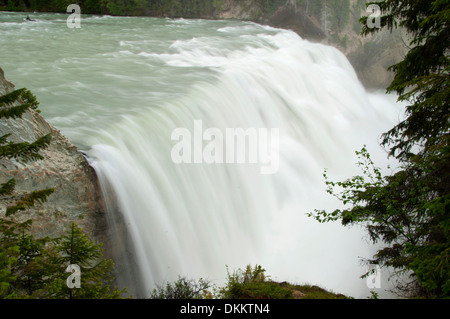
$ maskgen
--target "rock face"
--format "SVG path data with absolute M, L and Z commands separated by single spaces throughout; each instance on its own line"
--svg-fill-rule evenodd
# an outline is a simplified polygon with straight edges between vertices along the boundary
M 326 35 L 321 27 L 321 23 L 314 17 L 301 10 L 291 6 L 286 5 L 277 9 L 267 20 L 263 21 L 275 27 L 286 29 L 290 29 L 298 34 L 303 38 L 313 41 L 321 42 L 326 40 Z
M 44 160 L 22 163 L 14 159 L 0 159 L 0 183 L 4 183 L 11 178 L 15 178 L 17 183 L 15 190 L 17 194 L 43 189 L 54 188 L 55 192 L 49 197 L 47 202 L 24 212 L 17 213 L 17 218 L 25 220 L 31 218 L 33 222 L 32 231 L 37 237 L 46 236 L 55 237 L 66 230 L 66 226 L 72 222 L 76 223 L 95 240 L 102 240 L 105 232 L 104 211 L 97 179 L 95 172 L 89 165 L 87 161 L 74 145 L 55 128 L 45 121 L 41 115 L 33 110 L 28 110 L 21 119 L 0 119 L 0 136 L 8 133 L 12 133 L 8 140 L 15 142 L 32 142 L 44 135 L 51 133 L 51 144 L 39 153 L 44 156 Z M 15 86 L 5 79 L 3 71 L 0 67 L 0 95 L 13 91 Z M 4 214 L 7 203 L 0 201 L 0 214 Z
M 385 89 L 393 81 L 393 73 L 387 70 L 389 66 L 399 62 L 403 59 L 408 49 L 405 44 L 407 36 L 399 31 L 393 32 L 383 31 L 372 36 L 364 37 L 360 35 L 361 28 L 358 19 L 368 14 L 360 4 L 360 0 L 349 0 L 349 20 L 345 25 L 338 28 L 331 23 L 333 12 L 325 6 L 321 11 L 314 14 L 303 5 L 299 5 L 293 0 L 288 0 L 273 11 L 263 12 L 255 0 L 223 0 L 220 8 L 210 18 L 247 20 L 279 28 L 292 30 L 305 39 L 336 47 L 345 54 L 354 68 L 362 84 L 369 89 Z

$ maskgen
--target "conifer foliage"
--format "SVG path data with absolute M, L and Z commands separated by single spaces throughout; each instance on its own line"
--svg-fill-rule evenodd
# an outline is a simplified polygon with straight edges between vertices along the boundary
M 15 159 L 22 162 L 34 161 L 43 159 L 43 156 L 38 152 L 45 148 L 50 144 L 51 138 L 51 133 L 39 138 L 32 143 L 24 142 L 17 143 L 7 140 L 11 136 L 11 132 L 0 137 L 0 158 Z M 19 119 L 28 109 L 37 110 L 39 104 L 34 95 L 28 89 L 20 89 L 6 94 L 0 97 L 0 120 L 5 119 Z M 15 179 L 12 178 L 0 185 L 0 196 L 4 202 L 8 198 L 10 202 L 6 212 L 6 217 L 18 211 L 34 206 L 35 203 L 43 203 L 55 189 L 47 189 L 20 195 L 13 196 L 16 183 Z
M 17 222 L 13 216 L 19 211 L 23 211 L 46 200 L 54 190 L 48 189 L 22 194 L 15 194 L 16 179 L 12 178 L 0 184 L 0 198 L 7 208 L 5 212 L 1 214 L 0 223 L 0 297 L 13 297 L 18 296 L 18 292 L 31 295 L 35 289 L 39 289 L 41 285 L 40 280 L 35 280 L 36 275 L 41 269 L 40 261 L 42 256 L 41 249 L 45 243 L 45 239 L 36 240 L 28 233 L 32 223 L 30 219 L 23 222 Z M 24 162 L 39 160 L 43 158 L 39 151 L 49 145 L 51 138 L 50 134 L 39 138 L 32 143 L 24 142 L 16 143 L 9 140 L 11 133 L 0 136 L 0 158 L 14 159 Z M 0 120 L 21 118 L 28 109 L 37 110 L 39 104 L 33 94 L 26 89 L 20 89 L 0 96 Z
M 53 279 L 49 289 L 50 295 L 49 297 L 63 299 L 110 299 L 119 298 L 126 291 L 110 287 L 111 282 L 115 279 L 112 277 L 113 263 L 111 260 L 106 260 L 103 256 L 102 244 L 96 244 L 86 235 L 78 225 L 72 223 L 61 237 L 54 240 L 54 255 L 52 259 L 52 263 L 55 267 Z M 67 285 L 68 275 L 68 266 L 75 265 L 80 269 L 79 287 L 71 288 Z
M 55 298 L 59 299 L 82 298 L 119 298 L 125 291 L 109 287 L 113 279 L 111 273 L 113 266 L 112 261 L 104 259 L 101 244 L 96 244 L 88 238 L 76 224 L 70 225 L 66 233 L 57 238 L 35 238 L 31 231 L 32 219 L 18 218 L 19 211 L 26 216 L 28 209 L 46 201 L 55 190 L 51 188 L 22 194 L 15 191 L 16 181 L 12 178 L 0 184 L 0 201 L 6 209 L 0 213 L 0 298 Z M 41 137 L 31 143 L 24 142 L 16 143 L 9 140 L 11 132 L 0 137 L 0 159 L 5 158 L 23 162 L 37 161 L 44 158 L 39 152 L 48 146 L 51 140 L 50 134 Z M 33 94 L 25 89 L 20 89 L 0 96 L 0 121 L 20 119 L 27 110 L 37 110 L 39 104 Z M 80 266 L 80 286 L 70 288 L 66 280 L 71 274 L 65 270 L 71 265 Z
M 411 39 L 409 52 L 401 62 L 390 67 L 396 76 L 386 91 L 397 93 L 399 101 L 406 102 L 405 118 L 382 136 L 381 143 L 400 163 L 395 173 L 389 176 L 382 176 L 381 171 L 371 159 L 365 147 L 357 154 L 360 159 L 358 164 L 362 169 L 364 175 L 354 177 L 342 182 L 333 182 L 324 174 L 329 193 L 338 198 L 347 208 L 329 212 L 317 210 L 309 215 L 322 222 L 339 220 L 345 225 L 361 224 L 366 228 L 373 242 L 381 242 L 386 246 L 378 251 L 369 263 L 393 268 L 398 276 L 398 292 L 407 297 L 448 298 L 450 294 L 450 134 L 450 87 L 449 83 L 450 5 L 449 0 L 386 0 L 367 3 L 378 5 L 382 13 L 380 22 L 383 29 L 403 28 Z M 368 27 L 367 16 L 361 19 L 363 26 L 362 34 L 367 35 L 381 30 Z
M 15 159 L 24 162 L 34 161 L 43 159 L 39 151 L 48 146 L 51 140 L 51 133 L 39 138 L 32 143 L 24 142 L 15 143 L 8 140 L 11 135 L 11 132 L 0 137 L 0 158 Z M 28 89 L 20 89 L 4 95 L 0 97 L 0 119 L 14 119 L 21 118 L 27 109 L 37 110 L 39 104 L 34 95 Z M 17 182 L 12 178 L 0 185 L 0 195 L 4 200 L 4 196 L 10 196 L 10 199 L 16 199 L 12 201 L 6 212 L 6 217 L 20 210 L 24 210 L 29 207 L 31 207 L 36 203 L 42 203 L 55 190 L 51 189 L 36 191 L 18 196 L 12 196 Z

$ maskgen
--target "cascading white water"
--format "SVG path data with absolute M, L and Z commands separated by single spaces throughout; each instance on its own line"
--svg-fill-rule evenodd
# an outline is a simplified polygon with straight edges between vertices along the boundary
M 27 87 L 38 95 L 45 117 L 87 153 L 101 181 L 112 239 L 105 245 L 115 253 L 119 276 L 136 297 L 145 297 L 158 284 L 181 276 L 209 278 L 219 285 L 226 279 L 226 265 L 231 270 L 260 263 L 274 280 L 307 283 L 363 299 L 370 294 L 365 281 L 359 278 L 366 270 L 359 262 L 360 257 L 370 258 L 375 249 L 366 240 L 364 231 L 357 228 L 344 228 L 337 224 L 320 224 L 305 215 L 315 209 L 333 209 L 341 205 L 326 193 L 322 175 L 325 167 L 333 179 L 348 178 L 357 173 L 354 152 L 366 144 L 379 166 L 386 162 L 386 155 L 377 144 L 379 135 L 393 126 L 401 109 L 393 97 L 365 91 L 344 55 L 334 48 L 305 41 L 293 32 L 244 22 L 103 17 L 84 17 L 79 31 L 65 28 L 65 16 L 41 14 L 33 24 L 24 24 L 20 13 L 0 16 L 0 48 L 1 64 L 12 81 Z M 202 121 L 204 128 L 216 128 L 224 133 L 227 128 L 279 128 L 279 168 L 275 175 L 262 175 L 259 164 L 175 164 L 170 155 L 175 142 L 171 138 L 172 132 L 179 127 L 194 132 L 194 121 Z
M 267 268 L 268 273 L 283 280 L 291 279 L 320 284 L 342 292 L 358 294 L 365 283 L 357 278 L 365 272 L 358 264 L 358 256 L 370 257 L 371 249 L 362 239 L 362 231 L 344 229 L 337 225 L 320 225 L 304 215 L 316 208 L 332 208 L 335 204 L 325 192 L 321 175 L 324 168 L 349 178 L 354 170 L 353 152 L 366 144 L 376 152 L 377 136 L 392 124 L 392 101 L 367 93 L 359 83 L 349 63 L 341 53 L 333 48 L 304 41 L 292 32 L 281 31 L 274 35 L 260 35 L 260 45 L 237 51 L 221 52 L 205 38 L 174 42 L 177 53 L 158 55 L 169 64 L 184 67 L 212 67 L 219 71 L 214 79 L 198 83 L 184 95 L 157 108 L 145 109 L 137 115 L 128 117 L 109 131 L 108 143 L 94 145 L 89 154 L 103 183 L 111 186 L 114 192 L 107 194 L 106 201 L 115 201 L 127 224 L 140 274 L 143 294 L 165 280 L 171 281 L 182 275 L 198 278 L 207 276 L 216 280 L 224 277 L 226 264 L 232 268 L 258 263 Z M 279 150 L 280 158 L 279 171 L 273 175 L 262 175 L 255 164 L 174 164 L 171 158 L 171 150 L 175 143 L 170 137 L 175 128 L 187 128 L 192 133 L 195 120 L 202 120 L 204 126 L 218 128 L 224 132 L 226 128 L 279 128 L 281 133 Z

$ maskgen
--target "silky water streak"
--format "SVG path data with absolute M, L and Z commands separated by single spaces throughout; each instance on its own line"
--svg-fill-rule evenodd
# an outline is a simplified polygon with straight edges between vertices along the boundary
M 159 55 L 168 65 L 192 68 L 213 68 L 218 72 L 214 81 L 200 81 L 182 97 L 169 101 L 159 108 L 149 110 L 137 117 L 129 117 L 115 129 L 113 143 L 94 146 L 90 154 L 101 179 L 113 189 L 113 197 L 104 196 L 108 202 L 117 201 L 117 210 L 122 213 L 130 240 L 129 260 L 135 261 L 141 295 L 147 294 L 155 285 L 174 280 L 179 276 L 211 279 L 218 283 L 226 278 L 226 265 L 231 270 L 251 264 L 262 264 L 274 279 L 315 284 L 356 297 L 369 296 L 365 281 L 358 277 L 365 273 L 359 257 L 370 258 L 374 250 L 365 240 L 361 229 L 346 229 L 337 224 L 321 225 L 304 215 L 316 208 L 332 209 L 339 205 L 325 192 L 322 178 L 323 168 L 340 177 L 351 177 L 355 170 L 353 153 L 366 143 L 377 159 L 382 158 L 377 142 L 378 135 L 393 123 L 393 101 L 388 97 L 368 94 L 361 85 L 348 61 L 338 50 L 303 40 L 291 31 L 280 31 L 274 34 L 260 34 L 252 37 L 253 45 L 241 50 L 217 47 L 206 38 L 175 42 L 176 53 Z M 221 132 L 229 128 L 279 128 L 278 163 L 276 174 L 260 175 L 259 167 L 249 162 L 242 165 L 207 163 L 175 163 L 172 156 L 175 145 L 172 134 L 178 128 L 184 128 L 185 132 L 195 132 L 195 123 L 200 119 L 205 127 L 212 127 Z

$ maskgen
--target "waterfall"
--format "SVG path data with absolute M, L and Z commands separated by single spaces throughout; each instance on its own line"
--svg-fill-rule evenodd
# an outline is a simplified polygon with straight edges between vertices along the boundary
M 187 69 L 193 72 L 213 71 L 201 80 L 157 106 L 144 106 L 138 111 L 123 115 L 120 120 L 99 135 L 88 152 L 91 162 L 99 177 L 108 211 L 108 221 L 113 237 L 110 246 L 117 255 L 118 272 L 137 297 L 145 297 L 158 284 L 185 276 L 192 278 L 208 278 L 219 284 L 226 278 L 226 266 L 231 270 L 257 264 L 262 265 L 275 280 L 315 284 L 357 297 L 369 296 L 365 281 L 359 278 L 365 271 L 359 261 L 359 257 L 371 257 L 375 248 L 369 244 L 362 229 L 341 227 L 338 223 L 320 224 L 305 215 L 315 209 L 334 209 L 341 205 L 326 193 L 322 174 L 325 167 L 333 178 L 342 179 L 357 174 L 354 152 L 366 144 L 379 165 L 386 163 L 386 155 L 377 144 L 379 135 L 394 125 L 399 109 L 391 96 L 365 91 L 344 55 L 336 49 L 304 40 L 293 32 L 280 30 L 267 34 L 251 35 L 245 48 L 220 47 L 206 36 L 174 41 L 169 52 L 141 51 L 139 57 L 157 59 L 170 67 Z M 272 150 L 279 155 L 278 170 L 273 174 L 260 174 L 261 163 L 175 163 L 170 155 L 176 142 L 171 137 L 174 130 L 181 128 L 193 133 L 196 121 L 201 121 L 203 129 L 212 128 L 221 133 L 230 128 L 279 129 L 278 147 Z M 225 27 L 220 30 L 223 34 L 234 32 L 233 27 Z

